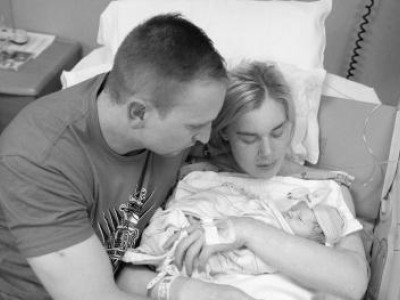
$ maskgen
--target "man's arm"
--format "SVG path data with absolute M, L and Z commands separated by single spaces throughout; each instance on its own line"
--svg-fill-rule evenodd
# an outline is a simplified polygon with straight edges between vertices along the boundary
M 63 300 L 90 299 L 101 300 L 111 299 L 115 300 L 124 299 L 146 299 L 145 297 L 137 295 L 129 295 L 120 290 L 117 286 L 114 280 L 112 269 L 109 259 L 100 242 L 96 236 L 92 235 L 90 238 L 80 243 L 65 249 L 38 257 L 27 258 L 29 263 L 51 296 L 56 300 Z
M 174 280 L 169 290 L 169 294 L 167 298 L 173 300 L 186 300 L 190 299 L 197 300 L 256 300 L 234 286 L 222 284 L 217 284 L 187 277 L 180 276 Z M 125 291 L 131 293 L 138 293 L 144 295 L 147 293 L 146 284 L 154 278 L 157 274 L 148 269 L 148 268 L 130 265 L 127 265 L 122 271 L 117 281 L 120 288 Z M 156 284 L 151 291 L 151 299 L 157 299 L 159 284 Z

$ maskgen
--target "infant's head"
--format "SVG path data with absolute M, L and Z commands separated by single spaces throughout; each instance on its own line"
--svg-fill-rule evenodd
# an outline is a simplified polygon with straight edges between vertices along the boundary
M 294 234 L 305 237 L 323 244 L 333 244 L 339 240 L 341 236 L 344 222 L 339 212 L 336 208 L 324 204 L 320 204 L 312 208 L 311 208 L 304 202 L 299 202 L 287 211 L 282 214 L 291 228 Z

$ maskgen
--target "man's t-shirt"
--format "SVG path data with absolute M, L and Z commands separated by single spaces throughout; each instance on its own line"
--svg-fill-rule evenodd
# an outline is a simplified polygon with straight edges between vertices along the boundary
M 127 202 L 129 196 L 134 190 L 142 173 L 146 173 L 146 188 L 150 197 L 144 204 L 144 210 L 148 210 L 143 217 L 146 221 L 138 223 L 143 227 L 156 208 L 163 202 L 176 181 L 177 173 L 183 159 L 183 153 L 173 157 L 162 157 L 144 150 L 130 155 L 121 156 L 109 148 L 102 136 L 99 123 L 96 100 L 105 79 L 103 74 L 71 88 L 49 95 L 34 102 L 22 110 L 4 131 L 0 140 L 0 291 L 24 299 L 50 299 L 24 258 L 39 256 L 60 250 L 86 240 L 95 232 L 100 238 L 100 227 L 107 228 L 112 212 L 121 212 L 120 206 Z M 144 168 L 144 161 L 149 155 L 149 164 Z

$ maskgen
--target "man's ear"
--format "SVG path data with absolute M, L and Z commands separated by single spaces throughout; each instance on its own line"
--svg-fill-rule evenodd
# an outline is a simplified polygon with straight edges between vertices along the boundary
M 134 100 L 128 104 L 128 116 L 129 120 L 134 121 L 143 121 L 147 112 L 147 107 L 145 103 L 139 100 Z

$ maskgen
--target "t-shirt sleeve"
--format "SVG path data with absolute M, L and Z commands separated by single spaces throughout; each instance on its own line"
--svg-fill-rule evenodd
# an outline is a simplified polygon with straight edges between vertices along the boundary
M 91 226 L 88 215 L 88 199 L 84 199 L 78 188 L 59 170 L 53 166 L 43 166 L 19 156 L 5 156 L 0 160 L 0 203 L 9 228 L 15 239 L 17 246 L 25 257 L 34 257 L 57 251 L 68 247 L 83 241 L 90 237 L 94 232 Z

